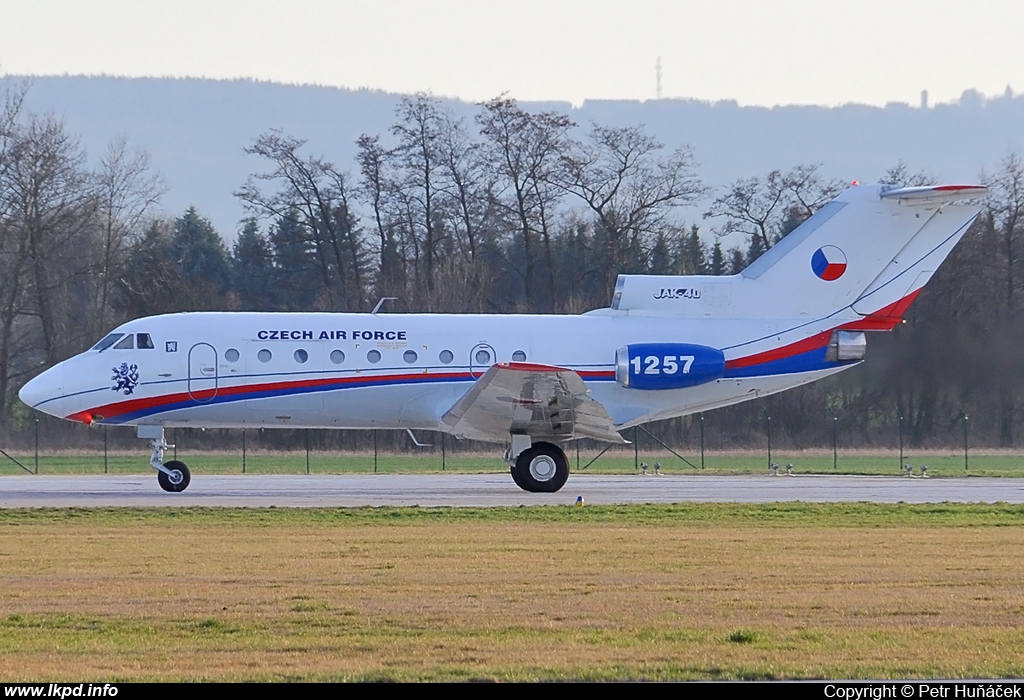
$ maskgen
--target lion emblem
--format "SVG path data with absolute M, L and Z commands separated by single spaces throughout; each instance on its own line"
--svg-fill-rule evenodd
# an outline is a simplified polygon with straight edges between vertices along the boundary
M 121 365 L 112 368 L 112 379 L 115 383 L 111 390 L 118 391 L 123 391 L 124 395 L 131 395 L 139 381 L 138 365 L 134 364 L 121 363 Z

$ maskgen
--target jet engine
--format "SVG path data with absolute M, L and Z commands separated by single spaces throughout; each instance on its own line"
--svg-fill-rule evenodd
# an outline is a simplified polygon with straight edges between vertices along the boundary
M 723 376 L 725 368 L 724 354 L 720 349 L 699 345 L 675 343 L 649 343 L 645 344 L 633 344 L 621 347 L 616 352 L 616 381 L 623 387 L 646 390 L 676 389 L 694 386 L 715 380 Z
M 826 360 L 833 362 L 859 361 L 864 359 L 866 352 L 866 337 L 864 332 L 836 330 L 832 333 L 826 353 Z

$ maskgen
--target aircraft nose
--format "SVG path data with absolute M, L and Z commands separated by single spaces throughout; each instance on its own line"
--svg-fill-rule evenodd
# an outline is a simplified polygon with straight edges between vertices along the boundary
M 33 378 L 23 386 L 19 392 L 19 397 L 22 402 L 34 408 L 47 399 L 57 398 L 63 395 L 63 367 L 54 367 Z

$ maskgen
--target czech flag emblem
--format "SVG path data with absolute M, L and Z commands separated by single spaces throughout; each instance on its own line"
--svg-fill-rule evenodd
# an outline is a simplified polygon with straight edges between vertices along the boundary
M 834 281 L 843 275 L 847 267 L 847 260 L 843 251 L 834 246 L 823 246 L 814 253 L 811 260 L 811 266 L 815 275 L 824 281 Z

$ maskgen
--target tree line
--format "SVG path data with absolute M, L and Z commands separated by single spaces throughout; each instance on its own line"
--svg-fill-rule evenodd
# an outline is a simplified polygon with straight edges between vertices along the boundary
M 729 275 L 740 271 L 846 186 L 823 175 L 821 166 L 802 164 L 743 179 L 715 190 L 701 180 L 693 151 L 683 144 L 668 148 L 638 127 L 576 126 L 565 113 L 527 111 L 506 95 L 480 104 L 472 121 L 457 117 L 429 94 L 402 97 L 385 132 L 360 136 L 352 169 L 328 161 L 301 139 L 274 129 L 256 136 L 247 148 L 254 170 L 235 192 L 246 214 L 231 247 L 195 208 L 171 218 L 157 209 L 165 187 L 145 153 L 117 140 L 92 164 L 59 118 L 24 111 L 25 89 L 11 88 L 4 96 L 0 113 L 0 436 L 24 430 L 29 415 L 16 399 L 16 390 L 36 372 L 86 348 L 117 324 L 133 317 L 186 310 L 367 311 L 382 297 L 393 297 L 391 311 L 576 313 L 608 305 L 618 273 Z M 970 413 L 974 439 L 989 445 L 1015 446 L 1024 410 L 1018 373 L 1023 285 L 1024 164 L 1010 153 L 995 171 L 979 175 L 991 189 L 983 214 L 913 306 L 904 327 L 871 339 L 868 362 L 847 374 L 767 399 L 779 439 L 798 447 L 822 444 L 832 436 L 823 412 L 842 413 L 847 443 L 877 442 L 900 419 L 912 444 L 955 443 L 957 420 Z M 764 411 L 749 405 L 722 410 L 738 445 L 759 435 Z M 879 181 L 919 185 L 934 179 L 897 162 Z M 694 429 L 692 419 L 679 419 L 658 427 L 663 435 L 684 438 Z

